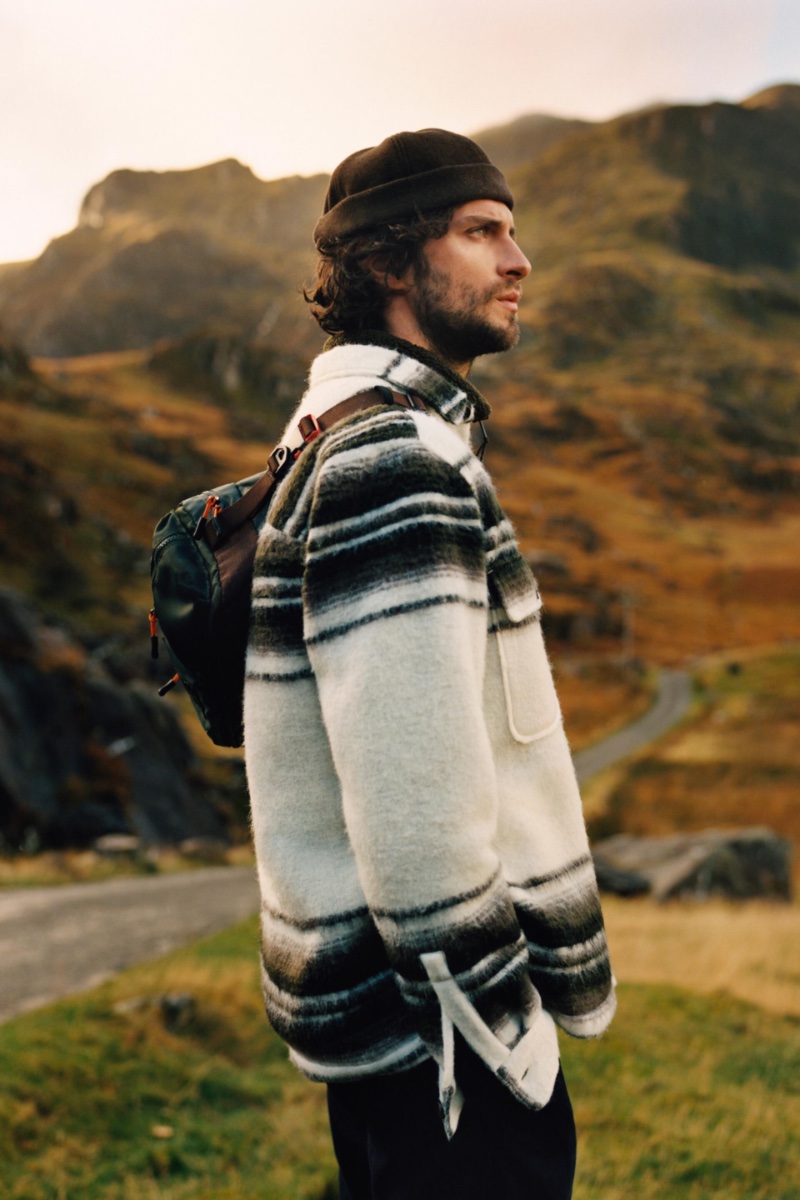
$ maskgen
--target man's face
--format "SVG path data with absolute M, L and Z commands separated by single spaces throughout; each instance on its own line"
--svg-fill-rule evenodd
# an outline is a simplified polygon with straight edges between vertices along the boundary
M 456 208 L 446 235 L 424 244 L 422 264 L 405 294 L 412 329 L 399 334 L 433 350 L 458 369 L 464 370 L 479 355 L 507 350 L 515 345 L 519 338 L 518 311 L 522 280 L 530 273 L 531 266 L 515 242 L 512 214 L 506 205 L 493 200 L 476 200 Z

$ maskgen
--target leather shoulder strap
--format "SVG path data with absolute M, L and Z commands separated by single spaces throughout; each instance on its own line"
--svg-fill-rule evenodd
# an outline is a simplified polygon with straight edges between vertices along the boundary
M 239 500 L 224 508 L 206 522 L 201 531 L 212 550 L 261 509 L 269 500 L 277 484 L 292 464 L 296 456 L 285 445 L 278 445 L 269 457 L 266 470 Z M 365 392 L 359 393 L 333 406 L 318 417 L 303 417 L 298 425 L 304 445 L 341 420 L 361 410 L 381 404 L 393 403 L 408 408 L 424 407 L 417 397 L 396 392 L 386 387 L 376 387 Z
M 317 426 L 319 431 L 325 431 L 341 420 L 360 410 L 380 404 L 396 404 L 407 408 L 421 407 L 421 403 L 412 396 L 408 396 L 384 387 L 376 387 L 366 392 L 360 393 L 345 400 L 330 408 L 317 419 L 304 417 L 299 423 L 300 431 L 303 435 L 303 424 L 307 421 Z

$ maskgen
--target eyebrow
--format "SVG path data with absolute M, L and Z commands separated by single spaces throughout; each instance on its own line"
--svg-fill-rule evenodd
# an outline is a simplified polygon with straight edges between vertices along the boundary
M 493 230 L 505 227 L 505 222 L 501 219 L 485 214 L 477 212 L 468 213 L 461 215 L 454 223 L 457 228 L 478 224 L 482 226 L 492 228 Z M 516 234 L 515 226 L 512 224 L 509 228 L 509 234 L 513 239 Z

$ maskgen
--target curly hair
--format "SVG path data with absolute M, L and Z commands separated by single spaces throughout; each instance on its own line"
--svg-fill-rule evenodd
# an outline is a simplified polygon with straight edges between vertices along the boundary
M 385 305 L 392 291 L 388 283 L 388 276 L 402 277 L 409 269 L 418 270 L 423 266 L 422 247 L 428 240 L 441 238 L 448 230 L 455 206 L 419 214 L 406 223 L 381 226 L 350 237 L 334 238 L 319 244 L 316 276 L 310 287 L 303 289 L 303 295 L 319 325 L 328 333 L 351 336 L 369 330 L 383 330 Z

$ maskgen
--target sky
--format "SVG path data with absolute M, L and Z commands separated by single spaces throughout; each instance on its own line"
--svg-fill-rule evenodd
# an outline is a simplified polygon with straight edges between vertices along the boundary
M 91 186 L 116 168 L 156 169 L 188 168 L 235 156 L 263 179 L 331 170 L 344 156 L 402 129 L 438 126 L 469 134 L 532 111 L 600 120 L 656 102 L 737 101 L 776 82 L 800 82 L 800 0 L 124 0 L 0 0 L 0 263 L 37 257 L 51 238 L 74 228 L 82 198 Z

